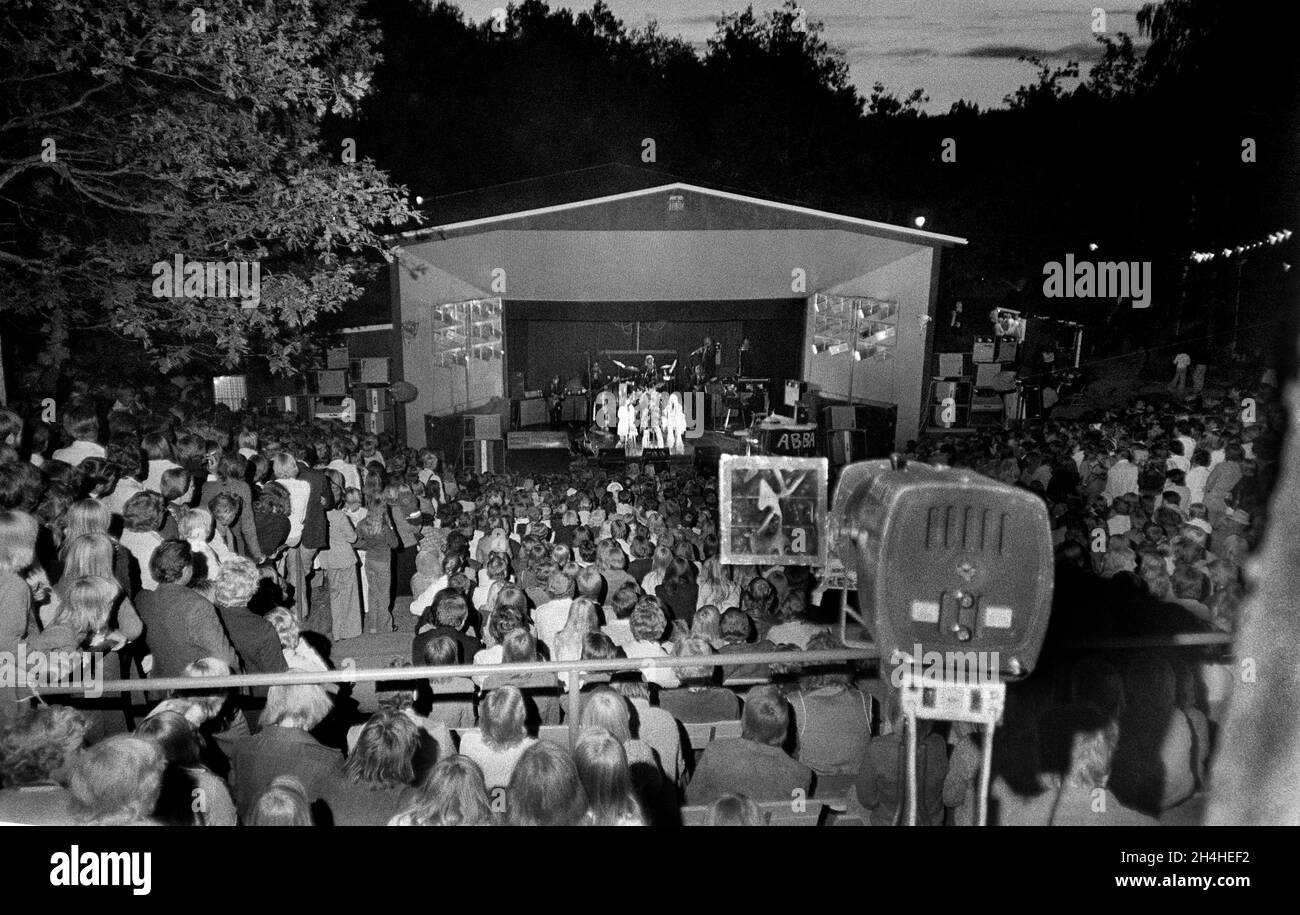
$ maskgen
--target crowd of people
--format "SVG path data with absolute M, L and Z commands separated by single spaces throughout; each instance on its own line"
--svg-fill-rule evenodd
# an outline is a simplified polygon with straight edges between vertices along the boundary
M 136 389 L 80 387 L 60 404 L 57 424 L 0 409 L 0 652 L 96 653 L 124 676 L 194 678 L 194 687 L 158 694 L 139 723 L 129 709 L 0 686 L 0 822 L 229 825 L 673 824 L 686 806 L 705 808 L 704 823 L 762 825 L 766 806 L 826 798 L 872 825 L 899 823 L 904 807 L 903 713 L 874 666 L 722 665 L 725 654 L 840 648 L 817 605 L 822 593 L 815 570 L 721 564 L 716 477 L 630 465 L 613 474 L 578 461 L 566 475 L 455 473 L 435 451 L 407 449 L 334 423 L 234 412 L 197 397 L 143 404 Z M 1250 417 L 1236 389 L 1219 400 L 1173 401 L 1007 431 L 910 443 L 908 458 L 974 470 L 1043 495 L 1053 520 L 1058 588 L 1051 640 L 1091 634 L 1234 629 L 1283 427 L 1269 390 L 1254 390 Z M 995 821 L 1006 823 L 1150 822 L 1193 797 L 1202 782 L 1214 724 L 1192 664 L 1144 654 L 1121 664 L 1097 657 L 1070 661 L 1069 689 L 1014 735 L 1019 754 L 996 748 Z M 203 689 L 202 679 L 229 673 L 327 672 L 342 643 L 396 630 L 411 634 L 405 665 L 482 667 L 470 680 L 401 679 L 376 692 L 378 711 L 365 715 L 345 684 L 275 685 L 248 690 Z M 969 728 L 921 726 L 918 743 L 918 821 L 971 824 L 984 735 Z M 499 663 L 621 659 L 646 660 L 640 671 L 580 676 L 580 738 L 571 748 L 539 731 L 564 720 L 568 682 L 549 673 L 494 673 Z M 691 747 L 684 724 L 735 721 L 734 735 Z M 1116 798 L 1100 815 L 1086 800 L 1099 788 Z M 688 666 L 655 666 L 668 656 L 698 661 Z

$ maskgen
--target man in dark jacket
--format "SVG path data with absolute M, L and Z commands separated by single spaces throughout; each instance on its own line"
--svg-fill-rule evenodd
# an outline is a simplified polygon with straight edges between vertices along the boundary
M 152 677 L 182 677 L 187 665 L 207 657 L 218 658 L 234 668 L 238 665 L 236 654 L 213 605 L 201 595 L 187 587 L 193 573 L 191 549 L 186 542 L 173 540 L 159 544 L 150 561 L 150 572 L 159 585 L 155 590 L 142 590 L 136 598 L 137 610 L 145 627 L 145 637 L 153 658 Z
M 329 547 L 329 530 L 326 512 L 336 507 L 332 489 L 323 473 L 312 466 L 317 462 L 314 446 L 295 446 L 293 453 L 299 468 L 298 478 L 308 483 L 310 487 L 309 499 L 298 549 L 304 572 L 307 593 L 303 596 L 306 601 L 299 606 L 309 609 L 304 618 L 303 627 L 329 635 L 333 630 L 331 613 L 328 602 L 328 589 L 322 586 L 323 578 L 321 571 L 312 567 L 317 553 Z

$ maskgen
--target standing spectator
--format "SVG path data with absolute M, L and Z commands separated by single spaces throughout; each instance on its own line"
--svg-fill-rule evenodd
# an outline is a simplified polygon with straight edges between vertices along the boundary
M 332 621 L 332 639 L 336 641 L 357 637 L 363 632 L 361 603 L 358 586 L 358 558 L 354 545 L 357 540 L 357 534 L 352 522 L 343 508 L 342 476 L 336 470 L 326 470 L 326 479 L 333 492 L 335 505 L 326 512 L 329 529 L 329 545 L 318 554 L 317 563 L 323 571 L 330 597 L 329 604 Z
M 399 542 L 391 521 L 388 506 L 381 500 L 374 500 L 367 507 L 367 514 L 357 527 L 356 549 L 365 553 L 364 573 L 368 607 L 367 611 L 366 630 L 371 633 L 396 631 L 392 613 L 392 564 L 393 554 Z
M 212 603 L 188 587 L 193 575 L 192 557 L 189 545 L 181 541 L 166 541 L 155 550 L 149 565 L 150 575 L 158 584 L 153 591 L 142 591 L 137 598 L 137 611 L 145 626 L 146 638 L 153 660 L 151 675 L 157 677 L 182 676 L 186 666 L 205 658 L 217 658 L 233 668 L 238 665 L 237 657 Z
M 164 540 L 160 532 L 166 513 L 165 502 L 159 494 L 146 490 L 135 494 L 126 503 L 124 509 L 124 530 L 120 540 L 121 546 L 128 550 L 134 560 L 131 565 L 132 589 L 150 591 L 156 588 L 158 584 L 151 571 L 151 559 L 156 549 Z
M 64 430 L 71 442 L 67 447 L 56 450 L 52 456 L 54 460 L 62 460 L 76 468 L 86 457 L 104 458 L 107 452 L 97 441 L 99 434 L 99 422 L 93 408 L 89 406 L 74 406 L 64 410 L 63 421 Z
M 215 462 L 215 472 L 202 486 L 200 494 L 200 504 L 209 506 L 218 495 L 225 494 L 238 500 L 239 510 L 236 522 L 243 543 L 255 553 L 249 557 L 259 564 L 265 559 L 260 548 L 255 520 L 252 511 L 253 499 L 251 489 L 245 480 L 247 461 L 241 454 L 224 454 Z
M 251 560 L 239 557 L 221 564 L 215 582 L 215 599 L 216 609 L 242 663 L 243 672 L 251 674 L 284 672 L 289 669 L 283 651 L 279 635 L 271 622 L 249 608 L 249 603 L 257 591 L 262 578 Z

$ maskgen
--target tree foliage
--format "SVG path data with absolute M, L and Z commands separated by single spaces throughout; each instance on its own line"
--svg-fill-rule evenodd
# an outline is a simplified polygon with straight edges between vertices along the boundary
M 369 160 L 344 161 L 340 151 L 321 148 L 319 130 L 325 115 L 350 116 L 370 89 L 378 33 L 358 15 L 359 0 L 212 0 L 195 9 L 160 0 L 8 0 L 0 35 L 4 98 L 0 112 L 0 308 L 45 321 L 52 332 L 109 334 L 143 344 L 164 370 L 197 358 L 233 365 L 251 353 L 265 354 L 276 369 L 290 366 L 315 315 L 336 309 L 360 292 L 365 256 L 384 248 L 376 229 L 410 219 L 405 193 Z M 257 262 L 261 275 L 260 306 L 246 309 L 234 298 L 155 298 L 152 265 L 180 254 L 186 261 Z

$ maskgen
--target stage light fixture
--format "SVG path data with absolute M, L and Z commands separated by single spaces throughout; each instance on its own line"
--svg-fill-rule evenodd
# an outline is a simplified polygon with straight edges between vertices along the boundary
M 925 216 L 917 216 L 914 220 L 914 225 L 919 229 L 924 227 L 927 221 Z
M 1088 244 L 1089 250 L 1094 252 L 1098 250 L 1098 246 L 1094 241 Z
M 424 197 L 416 195 L 415 202 L 417 206 L 424 204 Z

